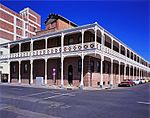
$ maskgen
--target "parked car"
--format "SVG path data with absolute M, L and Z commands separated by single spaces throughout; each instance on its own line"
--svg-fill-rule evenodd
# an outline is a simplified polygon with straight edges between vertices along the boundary
M 125 82 L 120 82 L 122 83 L 118 84 L 118 87 L 130 87 L 135 85 L 136 84 L 132 81 L 123 81 Z
M 145 82 L 148 83 L 150 81 L 147 79 L 145 79 Z
M 146 83 L 145 79 L 141 79 L 141 83 L 143 84 Z
M 135 79 L 137 80 L 133 80 L 133 81 L 136 85 L 141 84 L 141 80 L 139 79 Z

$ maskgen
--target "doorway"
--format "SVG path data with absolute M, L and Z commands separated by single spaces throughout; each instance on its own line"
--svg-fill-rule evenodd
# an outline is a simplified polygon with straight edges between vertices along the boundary
M 72 65 L 69 65 L 68 68 L 68 83 L 71 85 L 73 82 L 73 69 Z

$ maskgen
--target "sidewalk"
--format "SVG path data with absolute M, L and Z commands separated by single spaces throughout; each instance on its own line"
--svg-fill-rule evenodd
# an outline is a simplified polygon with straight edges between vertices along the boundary
M 30 85 L 31 84 L 26 84 L 20 83 L 22 84 L 16 83 L 0 83 L 0 85 L 13 86 L 25 87 L 38 88 L 53 89 L 57 89 L 72 90 L 110 90 L 119 88 L 116 86 L 114 86 L 111 88 L 107 86 L 102 87 L 104 88 L 96 87 L 85 87 L 82 89 L 78 88 L 80 87 L 67 85 L 62 88 L 60 87 L 62 86 L 56 85 L 50 85 L 52 86 L 48 85 L 38 85 L 34 84 Z

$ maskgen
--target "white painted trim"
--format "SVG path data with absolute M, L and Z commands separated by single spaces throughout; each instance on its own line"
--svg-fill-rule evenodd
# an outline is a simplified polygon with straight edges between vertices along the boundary
M 22 19 L 19 17 L 5 10 L 1 8 L 0 9 L 0 10 L 14 17 L 16 17 L 23 22 L 27 22 L 23 19 Z M 35 22 L 35 24 L 39 26 L 40 28 L 41 26 L 41 25 Z M 33 24 L 33 21 L 29 19 L 27 20 L 31 21 Z M 18 15 L 20 15 L 22 17 L 19 13 Z M 29 24 L 31 24 L 30 22 Z
M 36 22 L 33 21 L 29 19 L 27 20 L 39 26 L 40 28 L 41 25 Z M 29 24 L 30 24 L 30 23 L 29 22 Z
M 24 31 L 28 31 L 30 33 L 34 35 L 37 33 L 34 32 L 29 31 L 31 30 L 26 29 L 23 27 L 21 27 L 12 23 L 9 22 L 1 18 L 0 19 L 0 20 L 4 22 L 14 26 L 15 27 L 17 27 Z M 33 27 L 37 28 L 37 27 L 31 24 L 28 25 L 31 25 Z
M 14 26 L 14 24 L 4 19 L 0 18 L 0 21 L 2 21 L 9 24 Z
M 19 20 L 24 21 L 24 20 L 13 14 L 1 8 L 0 9 L 0 10 L 12 16 L 12 17 L 16 16 Z M 18 15 L 19 15 L 19 14 L 18 13 Z
M 35 18 L 36 18 L 37 21 L 37 17 L 29 12 L 28 14 Z
M 0 30 L 8 33 L 13 35 L 15 34 L 11 32 L 4 29 L 0 28 Z

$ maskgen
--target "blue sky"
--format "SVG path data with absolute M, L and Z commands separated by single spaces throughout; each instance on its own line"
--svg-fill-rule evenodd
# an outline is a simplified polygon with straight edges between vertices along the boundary
M 79 25 L 83 25 L 92 23 L 97 22 L 106 29 L 135 51 L 140 55 L 150 62 L 150 31 L 150 1 L 148 0 L 108 0 L 80 1 L 57 1 L 59 0 L 53 1 L 32 1 L 28 0 L 24 1 L 14 1 L 8 0 L 10 1 L 1 0 L 2 4 L 17 12 L 21 10 L 25 7 L 29 7 L 41 15 L 42 21 L 41 20 L 42 29 L 44 29 L 44 22 L 50 13 L 54 13 L 59 14 L 69 19 Z

